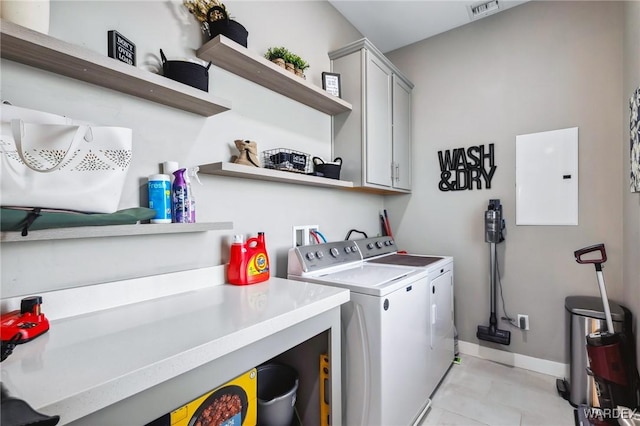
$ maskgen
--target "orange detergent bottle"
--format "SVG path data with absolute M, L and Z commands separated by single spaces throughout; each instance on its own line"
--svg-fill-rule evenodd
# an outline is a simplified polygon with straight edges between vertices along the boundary
M 242 235 L 235 235 L 234 239 L 230 252 L 230 260 L 227 275 L 228 282 L 235 285 L 246 285 L 258 283 L 268 280 L 270 276 L 269 271 L 269 261 L 265 243 L 264 232 L 259 232 L 257 238 L 251 238 L 244 244 Z

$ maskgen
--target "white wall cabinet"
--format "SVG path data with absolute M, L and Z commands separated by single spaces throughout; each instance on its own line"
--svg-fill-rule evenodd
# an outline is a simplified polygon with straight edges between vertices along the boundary
M 362 39 L 329 54 L 332 64 L 332 71 L 341 75 L 342 97 L 354 107 L 351 112 L 333 116 L 333 149 L 334 157 L 341 157 L 343 161 L 341 177 L 369 191 L 383 193 L 406 193 L 411 191 L 411 93 L 413 85 L 381 52 L 366 39 Z

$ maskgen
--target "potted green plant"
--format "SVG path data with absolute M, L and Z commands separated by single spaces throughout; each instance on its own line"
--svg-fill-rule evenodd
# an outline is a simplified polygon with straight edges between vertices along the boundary
M 289 53 L 288 49 L 284 47 L 270 47 L 265 54 L 265 58 L 275 63 L 279 66 L 286 68 L 285 63 L 285 57 L 288 57 Z
M 285 63 L 285 68 L 289 71 L 293 73 L 295 73 L 295 67 L 294 62 L 298 59 L 296 59 L 298 56 L 291 52 L 287 52 L 289 53 L 284 57 Z
M 306 78 L 305 74 L 304 76 L 304 71 L 310 67 L 310 66 L 306 61 L 299 57 L 297 57 L 295 63 L 294 61 L 295 71 L 296 75 L 297 75 L 303 78 Z
M 264 57 L 289 71 L 305 79 L 304 72 L 310 65 L 300 57 L 284 47 L 272 47 L 267 50 Z

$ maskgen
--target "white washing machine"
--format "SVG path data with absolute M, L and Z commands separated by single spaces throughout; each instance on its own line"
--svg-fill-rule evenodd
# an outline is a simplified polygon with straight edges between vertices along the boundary
M 429 281 L 431 268 L 365 262 L 358 243 L 354 241 L 341 241 L 293 248 L 289 251 L 288 277 L 292 279 L 342 287 L 351 290 L 351 301 L 341 307 L 343 333 L 342 338 L 343 370 L 343 423 L 349 425 L 411 425 L 419 422 L 430 406 L 430 396 L 442 376 L 434 371 L 432 347 L 438 345 L 438 337 L 432 339 L 432 326 L 434 315 L 439 318 L 440 307 L 432 309 L 431 287 Z M 448 268 L 452 273 L 451 258 L 441 258 L 432 263 L 433 267 Z M 453 352 L 447 361 L 451 363 Z M 387 250 L 396 247 L 387 245 Z

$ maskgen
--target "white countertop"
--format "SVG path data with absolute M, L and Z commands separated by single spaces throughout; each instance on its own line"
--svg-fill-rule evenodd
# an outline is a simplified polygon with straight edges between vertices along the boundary
M 25 400 L 35 409 L 43 413 L 61 415 L 62 423 L 70 422 L 103 408 L 308 319 L 337 307 L 349 300 L 349 290 L 272 277 L 268 282 L 247 286 L 236 286 L 212 282 L 210 286 L 142 302 L 52 320 L 49 332 L 15 349 L 13 354 L 1 364 L 3 384 L 7 387 L 11 395 Z M 43 312 L 47 314 L 45 297 Z

